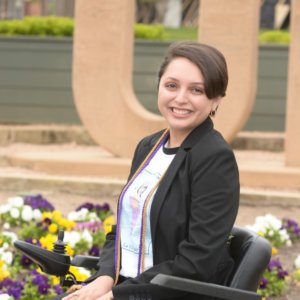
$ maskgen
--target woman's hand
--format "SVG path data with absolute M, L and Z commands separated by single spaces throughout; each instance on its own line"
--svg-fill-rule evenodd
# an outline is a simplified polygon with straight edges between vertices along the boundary
M 102 296 L 96 299 L 97 300 L 113 300 L 114 299 L 113 296 L 112 291 L 109 292 Z
M 92 282 L 71 294 L 63 298 L 62 300 L 97 300 L 99 299 L 104 300 L 109 299 L 107 295 L 106 299 L 101 297 L 111 292 L 114 282 L 113 278 L 109 276 L 101 276 L 97 278 Z M 111 295 L 112 297 L 112 292 Z

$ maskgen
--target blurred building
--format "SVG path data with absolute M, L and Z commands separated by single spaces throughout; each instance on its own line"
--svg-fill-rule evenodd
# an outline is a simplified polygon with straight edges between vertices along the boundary
M 25 16 L 43 16 L 50 15 L 67 16 L 74 17 L 74 12 L 75 0 L 0 0 L 0 19 L 19 19 Z
M 289 27 L 290 15 L 290 11 L 291 7 L 290 0 L 263 0 L 262 3 L 261 10 L 260 27 L 264 29 L 288 29 Z
M 198 23 L 198 19 L 199 5 L 201 5 L 201 0 L 135 0 L 136 4 L 136 22 L 141 23 L 157 23 L 164 24 L 164 26 L 176 28 L 182 26 L 191 26 L 196 27 Z M 0 19 L 18 19 L 27 16 L 34 16 L 39 15 L 43 16 L 50 15 L 67 16 L 74 17 L 74 12 L 75 0 L 0 0 Z M 261 10 L 260 27 L 264 29 L 288 29 L 291 5 L 289 0 L 261 0 Z

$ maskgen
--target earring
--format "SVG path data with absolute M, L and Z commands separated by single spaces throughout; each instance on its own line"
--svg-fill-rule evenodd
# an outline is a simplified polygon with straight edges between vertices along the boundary
M 215 109 L 216 110 L 211 110 L 210 114 L 209 115 L 209 116 L 214 117 L 217 111 L 218 107 L 218 104 Z

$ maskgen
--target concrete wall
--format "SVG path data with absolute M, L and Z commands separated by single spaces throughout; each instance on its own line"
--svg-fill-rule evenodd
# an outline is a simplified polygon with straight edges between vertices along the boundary
M 80 121 L 75 108 L 71 87 L 72 39 L 55 39 L 47 38 L 43 39 L 31 38 L 6 38 L 0 37 L 0 122 L 23 123 L 54 123 L 79 124 Z M 259 53 L 258 86 L 256 101 L 251 116 L 244 129 L 252 131 L 284 131 L 285 127 L 286 87 L 288 48 L 284 46 L 271 46 L 265 45 L 260 47 Z M 164 43 L 139 40 L 135 42 L 135 51 L 133 73 L 133 83 L 136 94 L 146 108 L 151 111 L 157 113 L 156 100 L 156 74 L 164 53 L 169 43 Z

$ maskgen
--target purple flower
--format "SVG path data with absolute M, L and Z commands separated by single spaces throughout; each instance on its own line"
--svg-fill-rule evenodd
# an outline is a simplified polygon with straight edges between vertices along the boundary
M 28 273 L 31 275 L 38 275 L 41 273 L 37 272 L 37 270 L 32 270 Z
M 25 241 L 29 243 L 37 246 L 41 246 L 41 245 L 38 239 L 29 238 L 28 237 Z
M 40 274 L 39 273 L 35 271 L 30 273 L 35 276 L 33 278 L 31 283 L 38 286 L 38 290 L 40 294 L 44 294 L 44 295 L 48 293 L 48 289 L 51 287 L 48 282 L 48 278 L 44 275 Z
M 13 281 L 9 278 L 5 278 L 1 281 L 0 282 L 0 290 L 13 284 Z
M 97 257 L 101 256 L 100 255 L 100 248 L 98 246 L 94 245 L 93 245 L 88 252 L 90 256 L 91 255 Z
M 48 278 L 44 275 L 37 273 L 33 279 L 32 278 L 32 283 L 36 285 L 43 285 L 48 284 Z
M 62 288 L 59 284 L 55 285 L 54 284 L 53 288 L 57 295 L 59 295 L 63 293 L 64 292 Z
M 34 209 L 39 209 L 43 211 L 52 211 L 55 209 L 53 205 L 46 199 L 40 194 L 36 195 L 30 196 L 26 196 L 24 199 L 24 202 L 25 204 L 30 206 Z
M 22 255 L 21 260 L 21 265 L 24 267 L 28 268 L 33 262 L 32 260 L 25 255 Z
M 96 205 L 95 207 L 96 211 L 109 211 L 110 209 L 110 205 L 107 203 L 102 204 L 104 205 Z
M 7 289 L 7 293 L 11 296 L 15 298 L 13 299 L 18 299 L 20 298 L 22 293 L 23 285 L 21 282 L 13 282 L 13 284 Z
M 283 270 L 280 270 L 280 272 L 279 270 L 277 274 L 278 278 L 282 279 L 286 278 L 284 277 L 288 275 L 288 272 Z
M 46 295 L 48 293 L 48 289 L 51 287 L 48 283 L 42 282 L 44 283 L 40 283 L 38 286 L 38 290 L 40 294 Z
M 280 261 L 278 257 L 277 259 L 271 259 L 268 265 L 268 270 L 271 271 L 275 268 L 280 269 L 282 269 L 282 266 Z
M 265 289 L 267 287 L 268 281 L 265 277 L 261 277 L 263 278 L 261 279 L 259 288 L 261 289 Z
M 287 230 L 289 234 L 290 234 L 292 239 L 298 239 L 300 236 L 300 227 L 299 227 L 297 222 L 291 219 L 283 219 L 283 225 L 282 227 Z
M 76 211 L 80 211 L 82 208 L 86 208 L 89 212 L 90 211 L 94 209 L 94 205 L 92 203 L 88 202 L 85 203 L 79 206 L 76 210 Z

